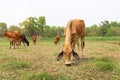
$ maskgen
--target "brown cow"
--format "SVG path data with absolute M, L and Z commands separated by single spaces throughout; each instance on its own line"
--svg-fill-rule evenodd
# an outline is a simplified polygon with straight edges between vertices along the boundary
M 10 48 L 11 50 L 11 45 L 14 46 L 14 50 L 15 48 L 15 44 L 19 49 L 20 36 L 20 32 L 18 30 L 12 31 L 8 31 L 8 30 L 4 32 L 3 35 L 9 39 L 10 43 Z
M 55 35 L 54 42 L 55 44 L 60 43 L 60 36 L 58 34 L 56 37 Z
M 79 49 L 79 43 L 78 39 L 81 38 L 81 42 L 82 56 L 83 54 L 84 43 L 85 31 L 85 25 L 83 20 L 77 19 L 73 19 L 75 20 L 70 20 L 67 24 L 67 25 L 64 31 L 65 41 L 65 42 L 62 52 L 60 53 L 59 54 L 57 58 L 57 62 L 58 61 L 63 57 L 64 54 L 65 56 L 65 64 L 68 66 L 72 65 L 71 64 L 71 53 L 72 55 L 72 56 L 76 58 L 78 61 L 80 58 L 76 52 L 74 51 L 75 49 L 76 41 L 78 45 L 78 51 Z
M 34 45 L 36 45 L 37 36 L 33 35 L 32 38 Z

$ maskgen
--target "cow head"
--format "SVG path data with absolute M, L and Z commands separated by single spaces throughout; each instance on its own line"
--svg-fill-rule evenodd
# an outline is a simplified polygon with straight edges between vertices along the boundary
M 26 41 L 27 46 L 29 46 L 29 41 Z
M 57 58 L 57 62 L 58 61 L 64 56 L 65 58 L 65 62 L 66 66 L 70 66 L 71 64 L 71 54 L 74 58 L 75 56 L 75 59 L 79 60 L 80 58 L 76 52 L 72 49 L 69 47 L 65 47 L 63 51 L 60 52 Z

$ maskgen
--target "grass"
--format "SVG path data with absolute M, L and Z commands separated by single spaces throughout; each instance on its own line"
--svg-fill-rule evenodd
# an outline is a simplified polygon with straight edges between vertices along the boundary
M 60 75 L 59 74 L 55 75 L 51 75 L 47 73 L 41 73 L 39 74 L 35 74 L 29 77 L 29 80 L 71 80 L 69 77 Z
M 115 66 L 116 65 L 112 62 L 107 59 L 109 58 L 104 58 L 100 59 L 97 61 L 95 66 L 96 66 L 99 71 L 105 72 L 109 72 L 114 70 Z
M 30 63 L 25 61 L 13 61 L 9 63 L 8 66 L 10 66 L 11 69 L 18 69 L 29 68 L 30 67 Z
M 53 43 L 53 39 L 55 38 L 43 38 L 43 40 L 39 42 L 38 41 L 36 45 L 33 45 L 32 40 L 30 40 L 30 47 L 21 45 L 19 49 L 9 49 L 9 43 L 7 40 L 0 38 L 0 80 L 120 80 L 120 68 L 119 70 L 120 64 L 120 45 L 118 45 L 120 38 L 118 37 L 103 37 L 105 38 L 99 37 L 86 37 L 85 43 L 84 54 L 86 56 L 82 57 L 81 55 L 81 51 L 80 50 L 79 57 L 80 55 L 80 60 L 75 60 L 73 64 L 69 67 L 65 66 L 64 61 L 64 56 L 61 61 L 56 61 L 56 56 L 57 58 L 58 53 L 60 53 L 63 48 L 63 42 L 60 42 L 60 44 L 56 45 Z M 60 40 L 64 41 L 64 37 Z
M 53 80 L 53 78 L 50 74 L 46 73 L 42 73 L 40 74 L 34 75 L 29 78 L 29 80 Z
M 104 36 L 106 37 L 86 37 L 86 40 L 89 41 L 120 41 L 120 37 L 115 37 L 111 36 L 113 37 L 109 36 Z

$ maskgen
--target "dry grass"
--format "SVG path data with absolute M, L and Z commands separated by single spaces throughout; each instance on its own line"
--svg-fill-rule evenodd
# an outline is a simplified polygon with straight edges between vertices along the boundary
M 83 57 L 79 56 L 82 58 L 78 61 L 76 61 L 71 65 L 73 66 L 68 67 L 64 65 L 64 57 L 61 61 L 57 62 L 56 59 L 57 56 L 59 52 L 61 52 L 63 46 L 63 42 L 59 43 L 61 44 L 56 45 L 52 42 L 40 42 L 35 45 L 33 45 L 32 41 L 29 47 L 21 45 L 20 49 L 9 49 L 9 43 L 5 41 L 3 42 L 1 42 L 0 49 L 0 79 L 3 80 L 31 80 L 32 77 L 34 80 L 33 76 L 38 75 L 44 73 L 50 74 L 53 77 L 57 77 L 56 80 L 58 79 L 59 80 L 119 80 L 120 78 L 120 68 L 119 70 L 120 64 L 120 45 L 114 44 L 112 43 L 114 42 L 92 41 L 86 41 L 86 43 L 84 51 L 85 56 Z M 109 62 L 103 61 L 107 58 Z M 98 66 L 102 66 L 103 70 L 100 69 L 102 68 Z M 108 66 L 110 66 L 111 70 L 110 70 Z M 102 71 L 105 69 L 107 71 Z M 20 63 L 23 62 L 24 64 Z M 100 61 L 97 60 L 99 59 Z

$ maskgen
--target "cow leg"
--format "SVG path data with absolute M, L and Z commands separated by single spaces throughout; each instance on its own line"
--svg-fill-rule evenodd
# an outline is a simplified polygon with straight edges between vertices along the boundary
M 19 49 L 19 42 L 20 41 L 16 42 L 16 45 Z
M 10 42 L 10 47 L 9 47 L 11 50 L 11 45 L 13 45 L 11 40 Z
M 84 44 L 84 38 L 81 38 L 81 48 L 82 54 L 81 52 L 82 56 L 84 56 L 83 52 Z
M 77 41 L 78 53 L 79 55 L 79 44 L 80 46 L 79 42 L 79 38 Z
M 13 42 L 14 50 L 15 48 L 15 42 Z
M 72 47 L 72 49 L 75 50 L 76 41 L 76 37 L 74 38 L 72 38 L 72 43 L 71 41 Z M 71 57 L 71 58 L 73 62 L 75 58 L 72 56 Z

